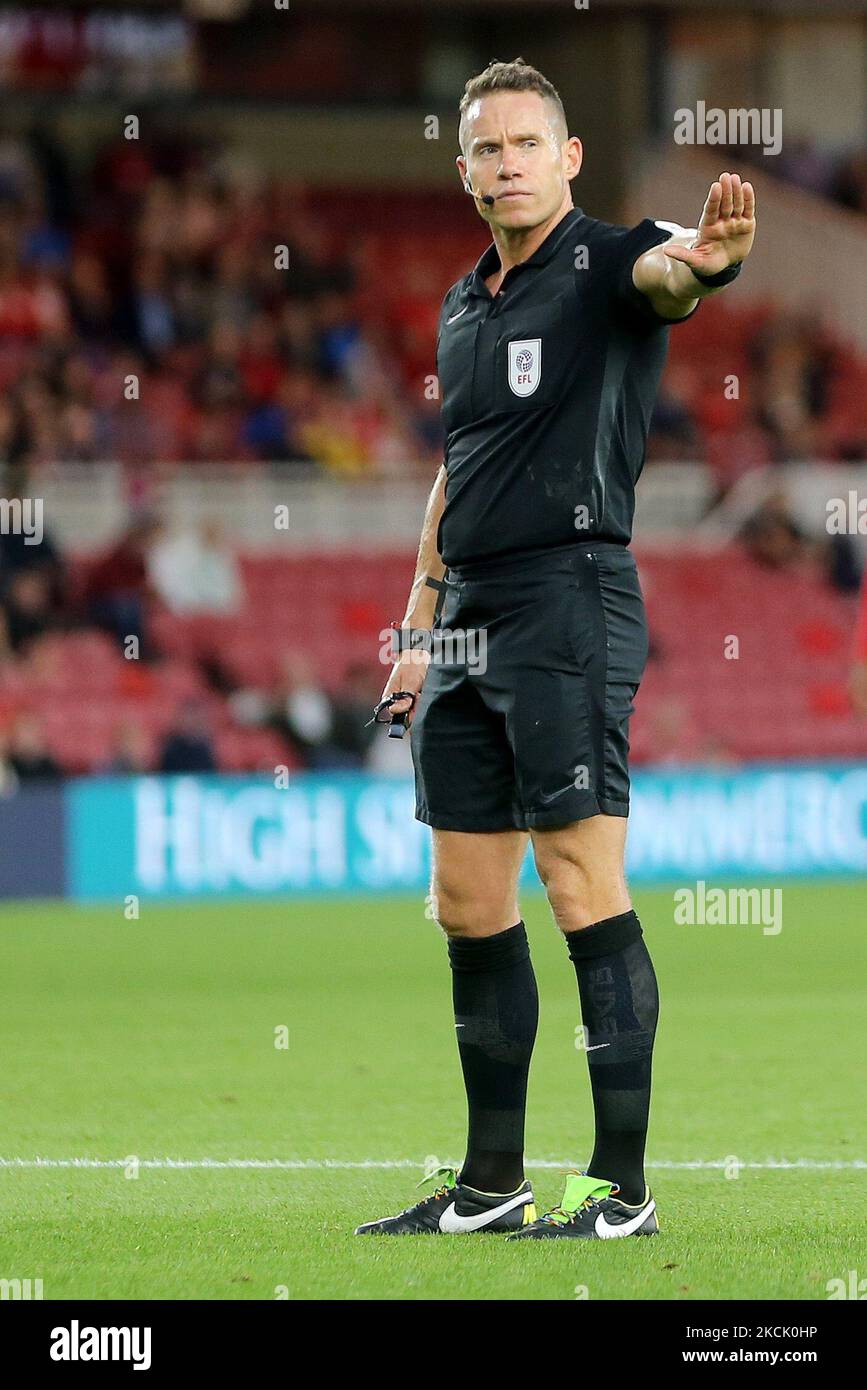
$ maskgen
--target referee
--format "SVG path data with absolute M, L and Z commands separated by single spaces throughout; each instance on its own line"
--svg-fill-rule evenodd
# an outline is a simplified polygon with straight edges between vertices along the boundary
M 753 186 L 726 172 L 710 186 L 697 230 L 645 218 L 631 229 L 600 222 L 573 205 L 571 185 L 582 165 L 582 142 L 569 134 L 559 93 L 538 71 L 520 60 L 494 63 L 467 83 L 460 105 L 458 172 L 494 239 L 473 270 L 447 292 L 440 318 L 436 353 L 446 436 L 445 458 L 429 500 L 402 636 L 406 639 L 382 695 L 409 692 L 389 713 L 411 711 L 417 818 L 433 827 L 433 911 L 448 939 L 457 1039 L 468 1102 L 469 1137 L 463 1166 L 429 1174 L 434 1190 L 401 1214 L 359 1226 L 358 1233 L 512 1232 L 516 1238 L 606 1238 L 656 1233 L 658 1216 L 643 1168 L 658 1001 L 655 973 L 625 881 L 624 856 L 629 799 L 628 724 L 647 656 L 647 625 L 636 567 L 630 549 L 635 489 L 667 348 L 668 326 L 691 317 L 700 301 L 735 279 L 755 237 Z M 569 1174 L 561 1204 L 540 1216 L 523 1169 L 525 1101 L 539 1007 L 516 884 L 529 837 L 549 903 L 577 975 L 595 1118 L 595 1146 L 584 1170 Z

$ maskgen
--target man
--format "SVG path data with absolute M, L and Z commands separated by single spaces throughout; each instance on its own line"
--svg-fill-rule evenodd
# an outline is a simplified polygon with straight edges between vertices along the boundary
M 697 230 L 645 219 L 632 229 L 601 223 L 573 206 L 570 185 L 581 167 L 582 143 L 569 135 L 558 93 L 542 75 L 521 61 L 493 64 L 468 83 L 461 103 L 459 174 L 494 238 L 475 268 L 446 294 L 439 323 L 438 366 L 447 439 L 445 460 L 430 497 L 404 627 L 484 638 L 484 661 L 443 660 L 414 646 L 398 658 L 383 693 L 392 716 L 412 709 L 417 818 L 432 826 L 434 912 L 448 939 L 458 1044 L 469 1108 L 468 1148 L 461 1170 L 439 1169 L 435 1191 L 399 1215 L 358 1227 L 358 1233 L 512 1231 L 514 1238 L 605 1238 L 657 1232 L 655 1205 L 643 1171 L 658 998 L 655 974 L 625 882 L 624 853 L 629 798 L 627 725 L 647 654 L 647 627 L 634 560 L 627 548 L 649 421 L 667 349 L 668 325 L 689 318 L 700 301 L 734 278 L 753 242 L 755 203 L 752 186 L 727 172 L 711 185 Z M 562 1205 L 538 1218 L 523 1167 L 525 1097 L 537 1021 L 536 987 L 515 887 L 529 836 L 540 878 L 577 973 L 595 1115 L 595 1146 L 585 1172 L 569 1175 Z

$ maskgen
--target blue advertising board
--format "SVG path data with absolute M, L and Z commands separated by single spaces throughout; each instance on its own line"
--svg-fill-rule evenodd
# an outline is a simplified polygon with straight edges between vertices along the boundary
M 81 780 L 67 786 L 67 885 L 72 897 L 89 900 L 137 895 L 161 897 L 427 891 L 431 831 L 415 819 L 411 781 L 343 774 L 298 776 L 281 789 L 265 778 L 195 776 Z M 867 766 L 822 764 L 813 766 L 768 765 L 730 771 L 698 770 L 644 771 L 634 776 L 627 859 L 628 874 L 634 883 L 666 882 L 710 876 L 861 875 L 867 871 Z M 540 886 L 528 853 L 522 882 Z
M 0 796 L 0 899 L 48 898 L 62 896 L 66 889 L 65 836 L 65 798 L 63 784 L 55 782 L 35 782 L 19 788 L 10 795 Z

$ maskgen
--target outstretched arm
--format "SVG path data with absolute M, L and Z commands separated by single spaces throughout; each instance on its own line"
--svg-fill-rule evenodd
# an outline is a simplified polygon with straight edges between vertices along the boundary
M 673 320 L 689 314 L 698 300 L 718 292 L 721 287 L 702 285 L 692 272 L 696 271 L 703 275 L 714 275 L 744 260 L 752 247 L 756 228 L 754 188 L 750 182 L 742 182 L 738 174 L 723 173 L 710 188 L 697 229 L 683 229 L 667 241 L 645 252 L 636 260 L 633 270 L 633 281 L 637 289 L 647 296 L 657 313 Z

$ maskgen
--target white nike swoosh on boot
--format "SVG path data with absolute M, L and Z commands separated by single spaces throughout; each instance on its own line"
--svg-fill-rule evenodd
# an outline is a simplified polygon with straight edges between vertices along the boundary
M 595 1231 L 598 1237 L 604 1239 L 624 1237 L 632 1234 L 645 1222 L 655 1209 L 655 1200 L 651 1199 L 638 1215 L 622 1223 L 612 1225 L 606 1221 L 604 1212 L 600 1212 L 595 1222 Z
M 457 1233 L 470 1232 L 481 1228 L 520 1205 L 533 1201 L 531 1192 L 522 1192 L 507 1200 L 504 1204 L 472 1216 L 462 1216 L 456 1213 L 454 1201 L 440 1214 L 439 1225 L 440 1231 L 444 1233 Z

